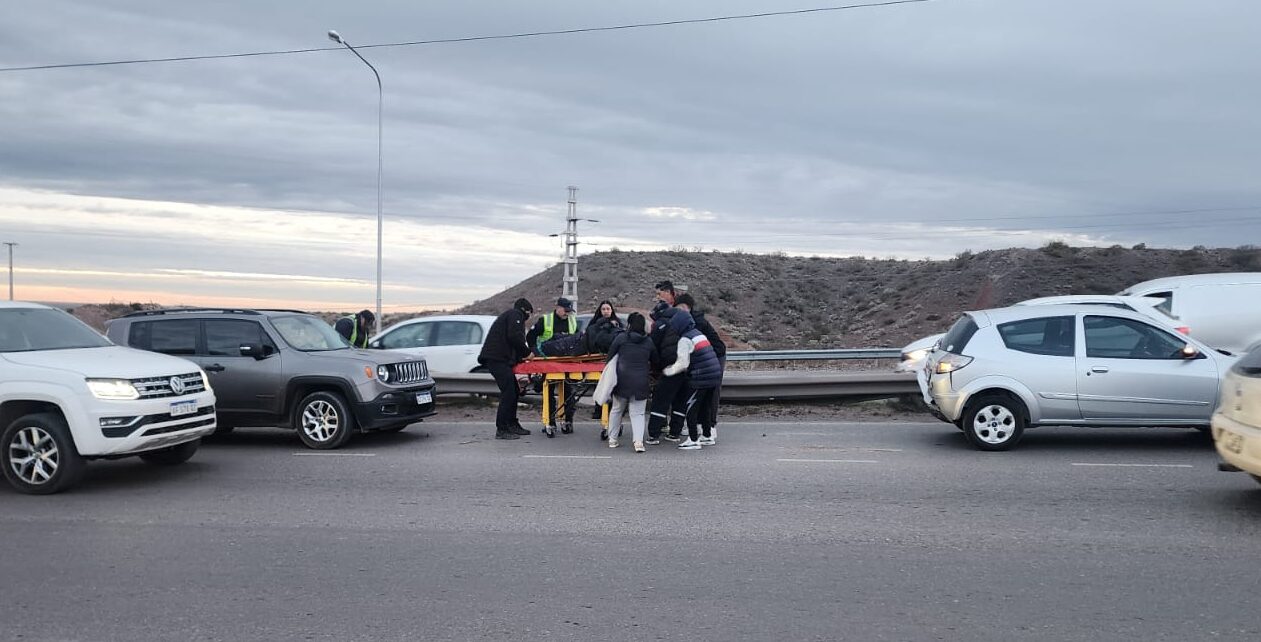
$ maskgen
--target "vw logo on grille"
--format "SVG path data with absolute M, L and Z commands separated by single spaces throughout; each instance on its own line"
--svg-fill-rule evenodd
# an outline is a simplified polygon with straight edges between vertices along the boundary
M 179 376 L 170 378 L 169 383 L 170 387 L 173 393 L 177 395 L 183 394 L 185 390 L 185 385 L 182 379 Z

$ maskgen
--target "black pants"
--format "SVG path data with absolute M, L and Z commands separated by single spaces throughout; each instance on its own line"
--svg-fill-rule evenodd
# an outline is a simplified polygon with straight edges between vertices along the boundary
M 657 439 L 661 436 L 662 430 L 669 423 L 671 434 L 676 436 L 681 434 L 686 414 L 686 402 L 690 389 L 685 372 L 677 375 L 659 378 L 652 395 L 648 427 L 649 438 Z
M 518 393 L 517 381 L 510 364 L 506 362 L 494 361 L 488 361 L 483 364 L 492 375 L 500 391 L 498 407 L 496 417 L 496 427 L 498 431 L 505 430 L 518 423 L 517 413 Z
M 705 433 L 708 437 L 709 433 L 708 428 L 716 427 L 717 423 L 718 411 L 720 401 L 721 383 L 721 379 L 718 387 L 713 389 L 707 406 L 707 412 L 701 416 L 700 424 L 706 429 Z M 723 369 L 725 375 L 725 365 L 726 359 L 720 357 L 720 365 Z
M 703 434 L 707 437 L 711 436 L 711 426 L 708 422 L 708 416 L 710 412 L 714 389 L 692 389 L 685 403 L 686 413 L 686 423 L 690 439 L 694 441 L 698 440 L 698 424 L 703 425 Z

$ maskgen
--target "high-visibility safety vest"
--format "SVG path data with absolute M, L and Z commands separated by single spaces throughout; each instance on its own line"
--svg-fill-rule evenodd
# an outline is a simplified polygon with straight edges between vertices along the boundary
M 554 335 L 554 327 L 555 313 L 551 313 L 543 316 L 544 329 L 536 341 L 536 347 L 540 346 Z M 567 317 L 569 334 L 575 334 L 577 330 L 577 319 L 576 315 L 571 313 Z
M 351 335 L 348 340 L 352 346 L 367 349 L 368 338 L 366 335 L 362 338 L 362 342 L 359 341 L 360 338 L 358 334 L 359 330 L 357 317 L 354 315 L 350 315 L 342 318 L 351 320 L 351 326 L 352 328 Z

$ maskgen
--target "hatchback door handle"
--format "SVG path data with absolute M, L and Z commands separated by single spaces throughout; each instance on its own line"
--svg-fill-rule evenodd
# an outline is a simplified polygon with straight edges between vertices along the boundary
M 225 366 L 218 364 L 214 364 L 204 367 L 204 370 L 208 372 L 221 372 L 226 370 Z
M 1105 366 L 1094 366 L 1090 368 L 1092 373 L 1105 373 L 1109 372 L 1109 368 Z

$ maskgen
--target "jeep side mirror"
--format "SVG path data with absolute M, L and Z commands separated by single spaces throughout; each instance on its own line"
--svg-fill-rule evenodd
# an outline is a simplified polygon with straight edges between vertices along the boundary
M 264 359 L 267 355 L 267 353 L 263 345 L 259 344 L 241 344 L 239 347 L 240 355 L 246 357 L 252 357 L 258 360 Z
M 369 348 L 374 349 L 382 349 L 382 344 L 380 339 L 372 341 L 369 345 Z

